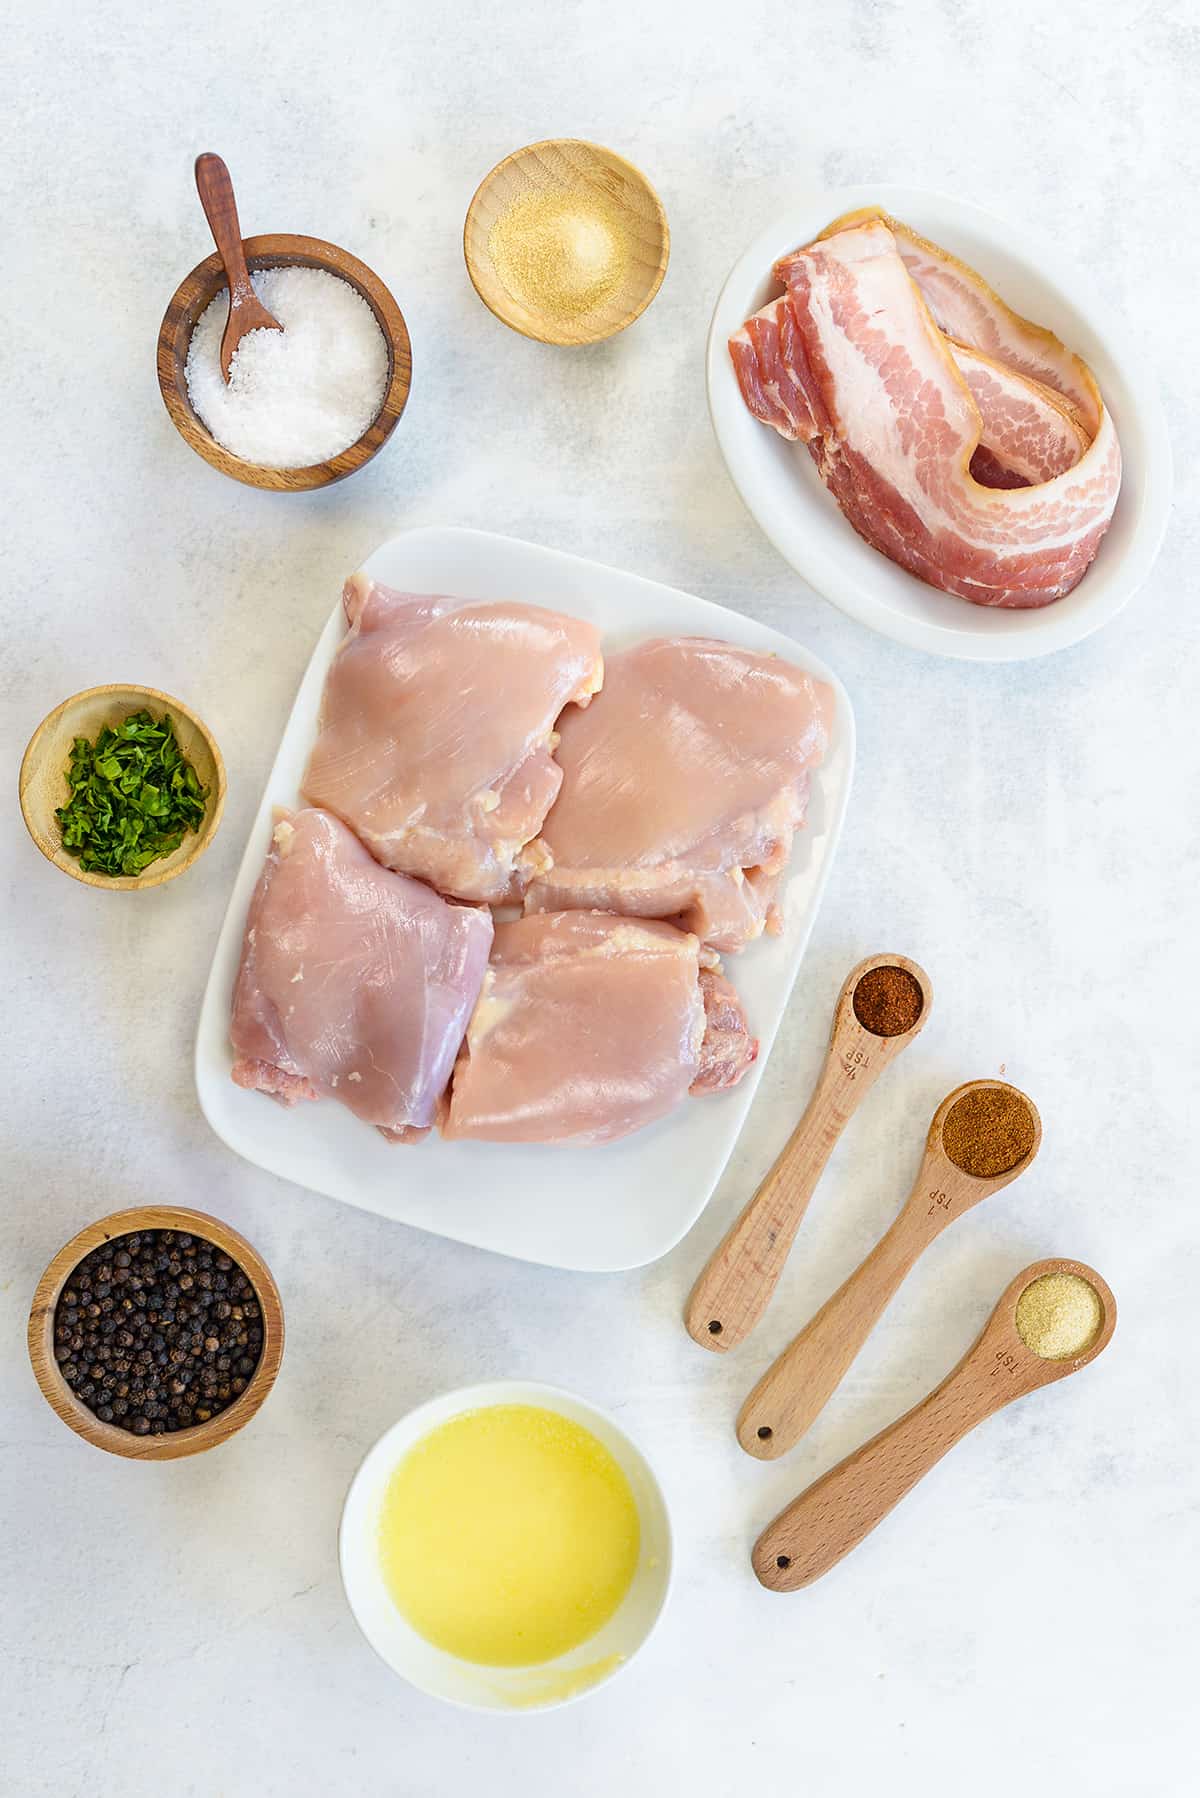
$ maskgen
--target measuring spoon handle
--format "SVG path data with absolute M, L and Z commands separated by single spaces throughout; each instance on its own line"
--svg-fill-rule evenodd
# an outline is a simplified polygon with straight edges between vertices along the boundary
M 807 1586 L 827 1572 L 864 1539 L 939 1460 L 977 1423 L 1020 1393 L 997 1380 L 988 1385 L 977 1376 L 969 1355 L 930 1395 L 807 1488 L 764 1529 L 752 1550 L 752 1564 L 760 1583 L 773 1590 L 788 1591 Z
M 813 1095 L 794 1132 L 762 1184 L 710 1258 L 691 1291 L 684 1313 L 685 1328 L 699 1345 L 720 1352 L 736 1347 L 753 1329 L 767 1308 L 809 1201 L 842 1130 L 885 1067 L 913 1041 L 927 1021 L 933 997 L 928 977 L 917 964 L 899 955 L 880 954 L 860 962 L 845 979 L 835 1006 L 827 1051 Z M 920 1009 L 905 1031 L 887 1037 L 868 1029 L 854 1011 L 857 987 L 873 970 L 886 967 L 900 972 L 920 989 Z
M 747 1398 L 738 1419 L 737 1435 L 743 1449 L 760 1459 L 773 1459 L 787 1451 L 810 1427 L 854 1361 L 875 1324 L 919 1256 L 950 1222 L 1017 1178 L 1031 1164 L 1040 1143 L 1040 1122 L 1031 1101 L 1018 1094 L 1034 1119 L 1033 1143 L 1022 1160 L 1010 1169 L 987 1178 L 971 1177 L 948 1160 L 943 1140 L 945 1120 L 962 1096 L 1000 1083 L 977 1080 L 953 1090 L 936 1110 L 927 1135 L 925 1152 L 913 1186 L 899 1214 L 874 1249 L 777 1358 Z
M 874 1326 L 928 1240 L 914 1230 L 911 1213 L 905 1209 L 865 1259 L 769 1367 L 747 1398 L 737 1420 L 737 1437 L 744 1450 L 759 1459 L 774 1459 L 789 1450 L 810 1427 L 852 1364 Z
M 771 1590 L 789 1591 L 812 1583 L 858 1545 L 920 1480 L 970 1429 L 1014 1400 L 1075 1373 L 1095 1359 L 1110 1342 L 1116 1324 L 1116 1305 L 1110 1288 L 1095 1270 L 1080 1262 L 1056 1258 L 1028 1266 L 1008 1284 L 978 1338 L 957 1365 L 927 1397 L 806 1489 L 767 1526 L 753 1547 L 752 1562 L 759 1581 Z M 1068 1273 L 1090 1284 L 1100 1303 L 1102 1321 L 1098 1333 L 1074 1357 L 1044 1359 L 1023 1341 L 1017 1325 L 1017 1304 L 1026 1287 L 1046 1274 Z
M 195 176 L 198 193 L 229 282 L 231 295 L 241 296 L 253 292 L 246 262 L 236 202 L 230 173 L 222 158 L 213 153 L 204 153 L 196 158 Z
M 767 1308 L 805 1211 L 831 1153 L 872 1076 L 856 1081 L 855 1072 L 832 1060 L 827 1063 L 807 1109 L 767 1176 L 710 1258 L 693 1287 L 685 1311 L 685 1325 L 692 1338 L 703 1347 L 724 1352 L 746 1339 Z

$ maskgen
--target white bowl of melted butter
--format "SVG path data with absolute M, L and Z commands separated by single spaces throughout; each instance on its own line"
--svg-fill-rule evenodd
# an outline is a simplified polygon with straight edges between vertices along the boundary
M 464 1388 L 427 1402 L 390 1428 L 367 1454 L 348 1491 L 338 1536 L 341 1574 L 349 1605 L 366 1639 L 388 1666 L 423 1692 L 475 1710 L 528 1712 L 554 1708 L 594 1691 L 626 1667 L 651 1634 L 668 1597 L 672 1564 L 671 1526 L 660 1483 L 640 1450 L 607 1413 L 561 1388 L 509 1380 Z

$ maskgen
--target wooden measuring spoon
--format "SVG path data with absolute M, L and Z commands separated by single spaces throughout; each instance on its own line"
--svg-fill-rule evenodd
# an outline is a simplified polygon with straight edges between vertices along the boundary
M 1041 1144 L 1041 1121 L 1032 1101 L 1005 1082 L 984 1080 L 965 1083 L 947 1096 L 936 1110 L 928 1134 L 924 1156 L 910 1195 L 891 1226 L 871 1252 L 768 1369 L 745 1401 L 737 1421 L 737 1437 L 745 1451 L 761 1459 L 774 1459 L 792 1447 L 813 1423 L 856 1357 L 878 1319 L 918 1257 L 950 1222 L 1027 1171 Z M 1026 1106 L 1033 1139 L 1028 1148 L 1012 1166 L 988 1178 L 973 1176 L 954 1164 L 942 1138 L 947 1116 L 966 1095 L 990 1090 L 1013 1095 Z
M 1094 1270 L 1078 1261 L 1054 1258 L 1031 1264 L 1008 1285 L 977 1341 L 950 1374 L 926 1398 L 811 1485 L 766 1527 L 752 1549 L 752 1564 L 760 1583 L 774 1591 L 790 1591 L 811 1584 L 857 1546 L 914 1486 L 970 1429 L 1014 1400 L 1077 1371 L 1095 1359 L 1107 1345 L 1115 1329 L 1116 1307 L 1111 1289 Z M 1101 1304 L 1102 1320 L 1096 1338 L 1078 1354 L 1064 1359 L 1043 1359 L 1023 1342 L 1016 1323 L 1017 1303 L 1027 1286 L 1045 1274 L 1073 1274 L 1090 1284 Z
M 840 1134 L 880 1074 L 922 1030 L 933 1005 L 929 978 L 917 963 L 897 955 L 880 954 L 864 960 L 853 969 L 842 987 L 835 1009 L 828 1051 L 808 1107 L 769 1173 L 711 1257 L 694 1285 L 684 1312 L 687 1332 L 699 1345 L 723 1353 L 748 1337 L 768 1306 L 803 1215 Z M 891 1035 L 875 1034 L 857 1017 L 855 997 L 863 978 L 877 968 L 897 968 L 920 988 L 920 1012 L 910 1029 Z
M 195 176 L 198 193 L 226 274 L 229 292 L 229 314 L 220 346 L 220 365 L 224 379 L 228 384 L 232 359 L 243 336 L 255 329 L 283 330 L 282 326 L 261 303 L 254 291 L 245 257 L 235 197 L 228 168 L 220 157 L 212 153 L 202 153 L 195 162 Z

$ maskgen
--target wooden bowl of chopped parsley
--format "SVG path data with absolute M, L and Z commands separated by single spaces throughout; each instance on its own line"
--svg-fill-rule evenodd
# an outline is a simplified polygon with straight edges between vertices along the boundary
M 176 698 L 149 687 L 106 684 L 69 697 L 42 721 L 27 747 L 20 771 L 20 802 L 28 831 L 41 852 L 64 872 L 89 885 L 120 890 L 139 890 L 160 885 L 184 872 L 201 856 L 217 830 L 225 799 L 226 779 L 221 751 L 202 721 Z

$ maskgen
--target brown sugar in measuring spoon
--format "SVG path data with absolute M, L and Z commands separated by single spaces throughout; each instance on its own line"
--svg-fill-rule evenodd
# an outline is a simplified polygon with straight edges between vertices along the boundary
M 283 330 L 282 326 L 259 300 L 254 290 L 247 265 L 231 176 L 223 159 L 213 153 L 203 153 L 195 161 L 195 176 L 198 193 L 226 274 L 229 293 L 229 313 L 221 342 L 219 359 L 224 380 L 229 383 L 232 358 L 244 336 L 256 329 Z
M 860 1543 L 936 1463 L 976 1425 L 1012 1401 L 1074 1373 L 1094 1360 L 1107 1346 L 1116 1324 L 1116 1304 L 1111 1290 L 1095 1270 L 1075 1260 L 1053 1258 L 1030 1265 L 1008 1285 L 977 1341 L 954 1369 L 926 1398 L 811 1485 L 766 1527 L 752 1549 L 752 1565 L 761 1584 L 774 1591 L 787 1592 L 813 1583 Z M 1061 1288 L 1058 1299 L 1041 1300 L 1042 1282 Z
M 985 1080 L 960 1085 L 939 1104 L 930 1125 L 923 1159 L 908 1199 L 878 1244 L 767 1370 L 744 1403 L 735 1428 L 742 1448 L 759 1459 L 774 1459 L 791 1448 L 810 1427 L 850 1367 L 888 1303 L 919 1256 L 952 1221 L 1026 1172 L 1042 1143 L 1039 1113 L 1027 1096 L 1005 1082 Z
M 847 976 L 835 1008 L 828 1051 L 809 1104 L 787 1144 L 755 1194 L 709 1260 L 692 1290 L 684 1312 L 687 1331 L 699 1345 L 722 1353 L 745 1340 L 767 1308 L 802 1218 L 830 1155 L 843 1130 L 878 1077 L 921 1031 L 933 1005 L 929 976 L 914 962 L 898 955 L 879 954 L 863 961 Z

